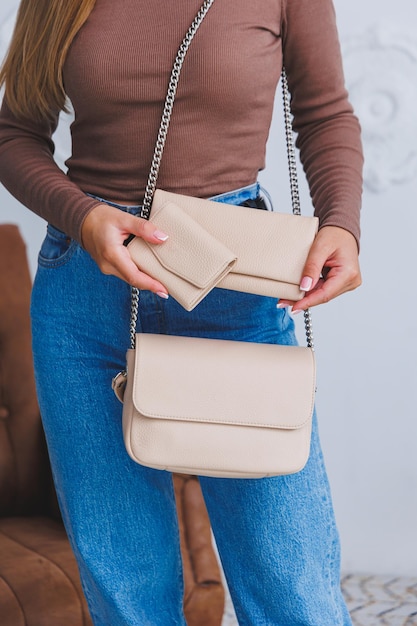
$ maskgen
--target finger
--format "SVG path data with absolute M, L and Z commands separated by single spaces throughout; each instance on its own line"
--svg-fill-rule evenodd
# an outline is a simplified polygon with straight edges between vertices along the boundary
M 279 299 L 277 303 L 277 308 L 280 309 L 289 307 L 293 307 L 296 305 L 301 305 L 297 308 L 308 308 L 304 304 L 306 300 L 306 296 L 305 296 L 299 300 L 295 301 L 286 299 Z M 311 289 L 315 291 L 320 283 L 320 279 L 315 283 L 314 287 L 311 286 L 313 279 L 308 278 L 310 282 L 306 282 L 305 278 L 301 281 L 300 288 L 301 291 L 308 291 Z
M 290 307 L 294 305 L 296 301 L 287 300 L 283 299 L 279 299 L 279 300 L 277 303 L 277 308 L 280 309 Z
M 338 227 L 326 226 L 321 229 L 316 237 L 308 255 L 303 271 L 300 283 L 300 289 L 306 293 L 298 302 L 293 303 L 292 311 L 296 313 L 316 305 L 325 303 L 347 291 L 357 288 L 361 283 L 361 278 L 358 257 L 358 252 L 356 240 L 350 232 Z M 291 306 L 290 300 L 280 301 L 279 306 Z
M 168 297 L 168 291 L 164 285 L 150 276 L 141 271 L 132 260 L 128 251 L 124 246 L 120 246 L 115 250 L 110 258 L 108 258 L 101 268 L 104 273 L 115 275 L 133 286 L 143 290 L 148 290 L 158 294 L 162 297 Z
M 327 293 L 323 290 L 323 286 L 325 282 L 323 279 L 319 279 L 319 280 L 315 287 L 312 291 L 307 293 L 302 299 L 293 304 L 291 313 L 296 314 L 302 312 L 307 309 L 314 306 L 328 302 L 332 297 L 336 297 L 336 295 L 332 296 L 332 293 Z
M 126 214 L 130 219 L 126 221 L 125 228 L 129 222 L 128 230 L 130 234 L 137 236 L 151 243 L 163 243 L 169 238 L 168 234 L 158 228 L 151 222 L 145 219 Z
M 348 291 L 355 289 L 358 285 L 357 280 L 353 278 L 353 275 L 347 271 L 340 268 L 334 268 L 329 271 L 325 279 L 321 277 L 313 290 L 309 292 L 293 306 L 292 312 L 296 313 L 305 309 L 311 307 L 326 303 L 340 295 Z
M 324 265 L 328 259 L 330 251 L 324 246 L 319 244 L 318 237 L 311 248 L 304 266 L 300 283 L 300 290 L 307 292 L 315 288 L 321 277 Z
M 321 270 L 318 269 L 320 263 L 317 264 L 313 257 L 313 260 L 306 263 L 301 281 L 299 287 L 301 292 L 308 292 L 315 289 L 319 283 L 321 276 Z M 304 302 L 305 298 L 305 297 L 297 301 L 286 299 L 279 299 L 277 304 L 277 308 L 282 309 L 280 308 L 293 307 L 296 303 Z M 304 275 L 309 271 L 313 275 L 311 276 Z

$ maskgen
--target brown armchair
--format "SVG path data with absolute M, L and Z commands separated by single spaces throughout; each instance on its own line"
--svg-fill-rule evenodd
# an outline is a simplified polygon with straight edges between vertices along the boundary
M 31 282 L 26 256 L 25 245 L 16 226 L 5 224 L 0 226 L 0 616 L 1 626 L 91 626 L 91 621 L 81 588 L 76 563 L 69 545 L 56 502 L 36 397 L 32 365 L 29 308 Z M 175 476 L 174 480 L 180 525 L 185 582 L 184 604 L 187 622 L 190 626 L 219 626 L 222 620 L 224 596 L 218 565 L 211 544 L 210 526 L 198 482 L 195 477 Z

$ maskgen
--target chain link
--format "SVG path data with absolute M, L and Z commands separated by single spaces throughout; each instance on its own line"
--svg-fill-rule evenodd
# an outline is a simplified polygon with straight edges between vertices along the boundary
M 295 146 L 291 118 L 290 97 L 288 83 L 285 68 L 283 68 L 281 77 L 282 85 L 282 91 L 284 115 L 285 134 L 287 151 L 290 186 L 292 206 L 293 215 L 301 215 L 301 206 L 300 202 L 298 180 L 296 156 Z
M 138 315 L 140 295 L 140 290 L 135 287 L 131 287 L 131 299 L 130 322 L 130 345 L 131 349 L 135 349 L 136 339 L 136 331 Z
M 311 348 L 314 352 L 314 340 L 313 331 L 312 318 L 310 309 L 306 309 L 304 312 L 304 321 L 307 347 Z

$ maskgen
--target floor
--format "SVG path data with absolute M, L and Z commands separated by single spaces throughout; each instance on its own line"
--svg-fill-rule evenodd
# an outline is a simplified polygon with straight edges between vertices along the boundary
M 342 580 L 342 589 L 355 626 L 417 626 L 417 578 L 406 578 L 383 576 L 345 574 Z M 221 626 L 237 626 L 237 622 L 229 596 L 227 594 L 225 615 Z M 259 624 L 258 626 L 268 626 Z

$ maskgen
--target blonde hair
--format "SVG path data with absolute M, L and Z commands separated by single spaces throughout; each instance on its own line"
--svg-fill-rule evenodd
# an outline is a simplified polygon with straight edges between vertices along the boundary
M 92 11 L 96 0 L 21 0 L 14 31 L 7 55 L 0 71 L 0 86 L 5 85 L 5 96 L 9 107 L 16 116 L 33 119 L 41 119 L 49 117 L 52 111 L 65 110 L 66 97 L 63 81 L 63 68 L 68 50 L 75 36 Z

